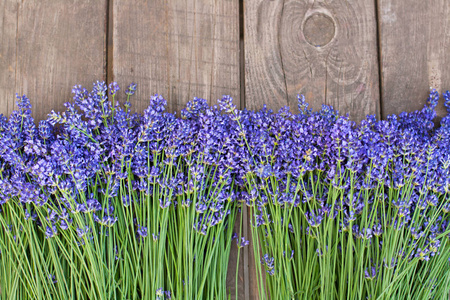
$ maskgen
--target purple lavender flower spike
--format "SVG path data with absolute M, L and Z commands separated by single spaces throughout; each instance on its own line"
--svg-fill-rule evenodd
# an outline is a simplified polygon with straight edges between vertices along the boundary
M 120 88 L 118 84 L 116 83 L 118 82 L 111 82 L 109 86 L 110 93 L 112 96 L 116 96 L 115 95 Z
M 137 85 L 135 83 L 131 83 L 127 88 L 125 92 L 127 96 L 128 95 L 129 96 L 134 95 L 134 94 L 136 90 Z
M 145 238 L 143 237 L 147 237 L 148 231 L 147 232 L 147 227 L 146 227 L 139 225 L 138 226 L 137 233 L 139 236 Z
M 242 248 L 249 245 L 249 240 L 246 240 L 243 236 L 240 241 L 238 240 L 237 239 L 237 244 L 238 248 Z
M 57 229 L 55 225 L 50 226 L 52 227 L 48 226 L 47 225 L 45 232 L 46 238 L 51 238 L 56 236 L 57 234 Z
M 369 280 L 372 280 L 376 278 L 377 274 L 376 268 L 373 265 L 370 270 L 367 267 L 365 270 L 365 278 Z

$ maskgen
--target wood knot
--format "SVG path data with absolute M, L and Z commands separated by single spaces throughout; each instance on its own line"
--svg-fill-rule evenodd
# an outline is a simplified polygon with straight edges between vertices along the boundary
M 321 13 L 314 13 L 307 18 L 304 24 L 303 29 L 303 33 L 305 38 L 307 42 L 313 46 L 318 47 L 322 47 L 326 45 L 331 42 L 335 35 L 335 23 L 332 18 L 325 14 Z

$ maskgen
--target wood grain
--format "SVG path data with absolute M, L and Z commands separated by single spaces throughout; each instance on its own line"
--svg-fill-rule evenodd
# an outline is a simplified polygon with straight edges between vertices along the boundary
M 421 109 L 426 102 L 430 87 L 435 88 L 441 93 L 450 88 L 450 57 L 449 53 L 450 45 L 450 2 L 446 0 L 416 1 L 403 1 L 379 0 L 379 16 L 380 46 L 382 90 L 382 116 L 385 117 L 390 114 Z M 446 113 L 442 102 L 438 107 L 438 116 L 442 117 Z
M 132 102 L 135 111 L 140 112 L 148 106 L 150 96 L 159 93 L 168 101 L 168 111 L 180 111 L 186 103 L 196 97 L 207 99 L 211 105 L 225 94 L 233 96 L 235 105 L 240 106 L 239 18 L 239 0 L 189 0 L 185 1 L 175 0 L 164 1 L 160 0 L 153 1 L 137 0 L 130 1 L 113 0 L 112 78 L 124 87 L 131 82 L 137 83 L 138 87 Z M 233 243 L 227 279 L 227 291 L 235 298 L 235 280 L 237 256 L 237 246 Z M 243 273 L 243 256 L 241 250 L 238 283 L 239 295 L 243 295 L 244 284 Z M 236 223 L 235 231 L 239 228 Z
M 81 84 L 91 88 L 93 80 L 106 80 L 105 61 L 106 0 L 99 1 L 93 0 L 47 1 L 15 1 L 7 0 L 1 2 L 0 8 L 3 13 L 0 21 L 1 27 L 0 66 L 2 70 L 0 77 L 0 112 L 9 115 L 15 105 L 15 93 L 26 94 L 32 102 L 33 110 L 33 117 L 38 120 L 45 118 L 51 110 L 64 110 L 63 103 L 71 99 L 71 87 L 76 84 Z
M 331 105 L 342 113 L 350 113 L 351 118 L 359 120 L 367 114 L 379 114 L 379 88 L 375 2 L 362 0 L 352 1 L 335 0 L 333 1 L 293 0 L 280 1 L 253 0 L 245 2 L 245 10 L 246 106 L 253 109 L 260 108 L 265 102 L 274 110 L 286 105 L 297 108 L 297 94 L 303 94 L 314 109 L 320 109 L 322 103 Z
M 113 79 L 123 85 L 135 81 L 138 85 L 134 104 L 137 111 L 141 111 L 147 107 L 150 96 L 156 93 L 163 95 L 168 102 L 169 111 L 181 110 L 188 101 L 195 97 L 204 98 L 213 104 L 224 94 L 230 94 L 234 99 L 235 103 L 239 105 L 239 15 L 238 0 L 189 0 L 185 1 L 173 0 L 165 1 L 136 0 L 130 1 L 114 0 L 113 10 Z
M 17 25 L 19 1 L 0 1 L 0 79 L 0 113 L 9 116 L 9 114 L 12 110 L 14 103 L 16 88 L 17 50 Z
M 244 252 L 246 247 L 242 248 L 239 250 L 237 245 L 236 240 L 232 240 L 230 256 L 228 264 L 228 269 L 226 281 L 227 283 L 227 293 L 230 297 L 230 299 L 246 299 L 244 296 L 245 294 L 245 289 L 246 279 L 245 275 Z M 248 235 L 247 236 L 245 232 L 241 226 L 241 218 L 242 218 L 245 223 L 245 219 L 241 217 L 242 209 L 241 211 L 237 216 L 235 225 L 234 230 L 237 234 L 241 233 L 241 236 L 247 239 Z M 236 298 L 236 278 L 237 280 L 237 296 L 239 297 Z M 238 271 L 236 274 L 236 268 L 238 265 Z M 238 260 L 239 255 L 239 263 L 237 266 Z

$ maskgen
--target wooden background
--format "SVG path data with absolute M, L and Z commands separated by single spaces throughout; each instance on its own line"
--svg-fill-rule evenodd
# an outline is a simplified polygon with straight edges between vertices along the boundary
M 133 100 L 134 109 L 141 111 L 147 106 L 149 97 L 155 93 L 162 94 L 168 101 L 170 110 L 180 110 L 184 104 L 195 96 L 205 98 L 212 104 L 224 94 L 231 94 L 239 106 L 253 109 L 260 108 L 265 103 L 275 110 L 285 105 L 296 107 L 296 95 L 302 92 L 315 110 L 323 103 L 332 105 L 343 113 L 349 112 L 353 120 L 360 120 L 369 113 L 384 118 L 389 114 L 420 109 L 425 103 L 430 86 L 442 92 L 450 88 L 450 1 L 444 0 L 326 0 L 119 0 L 1 0 L 0 5 L 0 113 L 9 115 L 15 107 L 15 93 L 26 94 L 32 101 L 34 118 L 38 120 L 45 118 L 50 110 L 63 110 L 63 103 L 71 100 L 71 86 L 81 84 L 89 89 L 96 80 L 117 81 L 124 89 L 131 81 L 138 84 L 137 96 Z M 246 247 L 242 257 L 239 273 L 239 293 L 242 299 L 256 299 L 253 272 L 254 265 L 250 247 Z M 234 295 L 234 277 L 230 274 L 230 290 Z M 445 111 L 441 102 L 437 114 L 442 117 Z M 236 260 L 236 252 L 234 248 L 231 261 Z M 243 230 L 249 234 L 246 222 Z

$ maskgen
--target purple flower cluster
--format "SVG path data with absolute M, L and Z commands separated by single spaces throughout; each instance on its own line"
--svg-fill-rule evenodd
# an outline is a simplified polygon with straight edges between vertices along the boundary
M 245 237 L 241 237 L 240 240 L 237 233 L 234 233 L 232 237 L 232 239 L 236 239 L 236 241 L 238 248 L 242 248 L 249 245 L 250 241 L 245 239 Z
M 298 114 L 284 107 L 276 113 L 265 107 L 258 111 L 238 110 L 229 96 L 223 96 L 218 106 L 208 106 L 206 99 L 194 98 L 181 112 L 181 119 L 166 111 L 167 101 L 160 95 L 153 95 L 143 114 L 132 113 L 130 99 L 137 89 L 134 83 L 125 90 L 126 100 L 122 106 L 117 100 L 120 89 L 117 83 L 95 82 L 91 91 L 79 86 L 73 86 L 73 101 L 65 104 L 66 112 L 53 112 L 36 126 L 31 114 L 31 104 L 26 96 L 18 97 L 18 109 L 8 118 L 0 114 L 0 210 L 11 200 L 23 209 L 23 217 L 34 224 L 49 240 L 63 231 L 72 230 L 80 245 L 92 240 L 95 231 L 106 235 L 123 216 L 123 209 L 133 208 L 134 227 L 130 230 L 139 241 L 147 241 L 148 232 L 158 244 L 167 229 L 151 227 L 153 221 L 139 213 L 145 206 L 157 209 L 160 214 L 176 214 L 189 209 L 194 217 L 189 225 L 195 232 L 205 236 L 220 224 L 227 224 L 231 210 L 245 203 L 252 211 L 252 223 L 266 240 L 260 241 L 263 245 L 275 242 L 273 236 L 282 232 L 290 240 L 275 250 L 267 248 L 261 261 L 269 275 L 274 275 L 280 259 L 296 260 L 305 253 L 288 245 L 300 242 L 302 247 L 310 243 L 319 260 L 335 249 L 343 250 L 342 240 L 326 237 L 335 244 L 324 246 L 321 234 L 336 227 L 338 235 L 376 249 L 387 249 L 394 236 L 403 236 L 398 251 L 390 251 L 384 262 L 368 261 L 363 269 L 367 279 L 378 278 L 387 263 L 389 268 L 399 267 L 398 258 L 426 262 L 438 256 L 450 231 L 450 91 L 443 96 L 449 114 L 441 120 L 440 128 L 434 128 L 435 109 L 440 95 L 434 90 L 430 92 L 427 105 L 420 111 L 389 116 L 386 120 L 377 121 L 374 115 L 357 124 L 325 104 L 319 112 L 310 111 L 303 95 L 298 97 Z M 250 242 L 236 237 L 238 247 L 245 247 Z M 156 296 L 170 298 L 170 292 L 164 292 L 161 287 Z
M 269 200 L 277 205 L 285 207 L 305 205 L 312 208 L 303 214 L 311 227 L 319 226 L 324 218 L 335 218 L 337 212 L 342 212 L 345 217 L 342 226 L 343 231 L 347 229 L 346 224 L 353 223 L 366 209 L 370 211 L 373 204 L 379 201 L 396 208 L 397 216 L 388 222 L 400 228 L 410 224 L 415 212 L 448 205 L 446 196 L 450 182 L 449 126 L 450 115 L 441 120 L 441 127 L 434 129 L 433 119 L 438 98 L 437 92 L 433 90 L 424 109 L 416 112 L 389 116 L 387 120 L 376 121 L 374 116 L 369 116 L 359 124 L 355 124 L 345 116 L 341 116 L 331 107 L 324 105 L 320 112 L 312 112 L 308 110 L 303 98 L 299 97 L 299 114 L 293 114 L 286 108 L 275 114 L 265 108 L 257 112 L 244 111 L 235 113 L 239 118 L 239 130 L 248 146 L 241 150 L 244 163 L 238 174 L 246 179 L 246 183 L 252 188 L 244 195 L 248 204 L 263 207 Z M 332 189 L 340 191 L 343 197 L 337 201 L 330 201 L 329 193 Z M 372 228 L 361 228 L 363 236 L 372 236 Z M 319 194 L 313 185 L 319 181 L 323 189 Z M 385 190 L 384 199 L 380 199 L 382 193 L 373 193 L 376 188 Z M 394 190 L 398 195 L 394 198 L 387 196 L 389 190 Z M 450 92 L 444 95 L 447 108 L 450 102 Z M 277 185 L 269 184 L 267 178 L 277 179 Z M 375 222 L 374 227 L 379 228 L 380 224 Z
M 65 112 L 51 112 L 46 119 L 36 125 L 31 115 L 31 104 L 26 96 L 18 97 L 18 109 L 8 118 L 0 114 L 0 209 L 8 213 L 13 207 L 23 211 L 16 214 L 22 216 L 30 227 L 48 240 L 57 239 L 56 243 L 84 247 L 88 244 L 95 248 L 100 246 L 99 238 L 114 237 L 101 251 L 110 252 L 118 262 L 119 249 L 139 249 L 133 255 L 150 256 L 138 252 L 151 248 L 153 259 L 175 256 L 168 251 L 178 251 L 177 247 L 167 247 L 165 256 L 159 249 L 168 242 L 167 232 L 183 237 L 191 234 L 179 232 L 177 218 L 183 217 L 183 230 L 193 231 L 199 238 L 210 242 L 220 238 L 216 230 L 233 230 L 238 198 L 242 198 L 240 187 L 244 186 L 244 177 L 236 175 L 245 163 L 239 154 L 244 143 L 237 125 L 225 110 L 234 109 L 230 97 L 224 96 L 223 103 L 228 103 L 226 107 L 208 106 L 206 99 L 194 98 L 181 112 L 181 119 L 166 111 L 167 101 L 160 95 L 151 96 L 148 107 L 140 114 L 132 112 L 130 98 L 136 92 L 136 83 L 125 89 L 126 102 L 120 103 L 120 87 L 114 82 L 109 85 L 96 81 L 90 91 L 79 85 L 72 87 L 73 101 L 65 103 Z M 160 289 L 156 292 L 159 299 L 171 299 L 171 292 Z M 193 238 L 185 241 L 197 249 L 201 243 Z M 231 243 L 230 234 L 223 232 L 227 243 Z M 249 243 L 243 239 L 238 244 L 241 248 Z M 125 232 L 134 238 L 117 236 Z M 186 250 L 186 259 L 194 259 Z M 199 270 L 202 262 L 196 259 Z M 161 262 L 161 268 L 168 266 Z M 214 251 L 222 251 L 216 246 Z M 210 265 L 205 257 L 205 265 Z
M 241 145 L 239 154 L 243 162 L 237 175 L 243 178 L 245 189 L 242 193 L 247 205 L 253 208 L 253 224 L 264 239 L 259 242 L 267 254 L 261 261 L 263 265 L 268 266 L 267 257 L 275 257 L 274 268 L 286 268 L 284 253 L 292 250 L 289 246 L 301 240 L 301 246 L 315 248 L 320 259 L 327 259 L 323 249 L 343 249 L 338 243 L 351 240 L 366 247 L 380 249 L 381 255 L 394 256 L 409 261 L 428 261 L 439 254 L 450 230 L 449 204 L 450 200 L 450 91 L 443 95 L 448 114 L 440 123 L 441 127 L 435 128 L 435 110 L 439 97 L 436 91 L 432 90 L 424 108 L 419 111 L 388 116 L 386 120 L 376 120 L 375 116 L 368 116 L 358 124 L 341 115 L 330 106 L 323 105 L 319 112 L 310 111 L 303 96 L 298 97 L 298 114 L 293 113 L 284 107 L 277 113 L 265 108 L 258 111 L 230 111 L 245 145 Z M 371 265 L 368 261 L 363 267 L 366 279 L 373 279 L 383 266 L 383 262 L 375 261 Z M 332 238 L 327 236 L 335 229 L 340 233 Z M 299 251 L 300 258 L 307 261 L 306 252 Z M 354 253 L 359 250 L 355 247 L 344 249 Z M 395 236 L 403 238 L 391 244 Z M 394 254 L 390 249 L 396 248 L 400 249 Z M 320 244 L 325 239 L 329 244 Z M 288 219 L 280 219 L 280 214 Z M 291 226 L 295 223 L 302 226 Z
M 156 300 L 160 300 L 167 299 L 165 300 L 171 299 L 171 292 L 169 291 L 164 291 L 163 288 L 158 288 L 156 291 Z
M 119 92 L 119 86 L 114 82 L 108 86 L 103 82 L 95 82 L 91 92 L 78 85 L 73 88 L 73 102 L 65 103 L 66 111 L 62 113 L 51 112 L 47 120 L 41 121 L 37 127 L 31 115 L 31 105 L 28 97 L 18 97 L 18 109 L 8 118 L 0 116 L 0 153 L 1 175 L 0 205 L 15 197 L 28 212 L 43 207 L 48 208 L 47 224 L 44 228 L 47 237 L 55 237 L 59 230 L 67 230 L 76 215 L 91 216 L 99 226 L 112 227 L 117 221 L 111 199 L 120 195 L 124 206 L 158 194 L 161 209 L 178 205 L 173 197 L 180 197 L 182 206 L 189 207 L 192 203 L 192 196 L 200 197 L 194 201 L 198 217 L 192 228 L 205 235 L 208 228 L 224 221 L 230 210 L 227 204 L 233 202 L 239 194 L 230 186 L 244 162 L 237 153 L 242 150 L 238 126 L 231 120 L 231 116 L 223 113 L 225 108 L 210 107 L 204 99 L 194 98 L 181 113 L 182 118 L 176 118 L 174 113 L 165 113 L 166 101 L 159 95 L 151 96 L 149 107 L 140 115 L 131 112 L 129 98 L 136 91 L 136 85 L 132 84 L 126 89 L 127 101 L 124 106 L 110 101 Z M 130 184 L 139 196 L 132 197 L 123 191 Z M 147 230 L 144 226 L 135 228 L 139 237 L 147 236 Z M 185 170 L 173 176 L 168 175 L 175 170 Z M 240 177 L 236 180 L 242 185 L 244 179 Z M 33 218 L 40 225 L 40 218 Z M 225 96 L 223 102 L 229 101 Z

